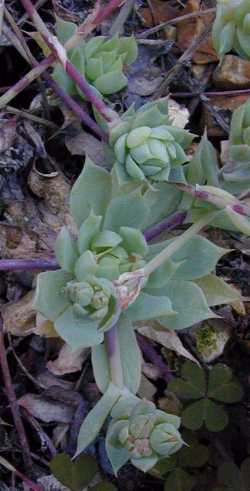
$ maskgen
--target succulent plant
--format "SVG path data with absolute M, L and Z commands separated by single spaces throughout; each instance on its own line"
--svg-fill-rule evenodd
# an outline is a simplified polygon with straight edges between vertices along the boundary
M 191 143 L 194 135 L 185 130 L 172 125 L 168 116 L 167 101 L 163 99 L 157 102 L 146 104 L 136 111 L 131 107 L 122 117 L 122 122 L 113 129 L 110 134 L 110 143 L 114 150 L 116 163 L 115 168 L 120 182 L 123 183 L 131 180 L 160 182 L 164 181 L 175 180 L 176 176 L 176 169 L 180 169 L 181 165 L 187 162 L 188 158 L 185 151 Z
M 91 213 L 87 219 L 83 222 L 79 230 L 78 240 L 73 239 L 66 227 L 62 229 L 56 240 L 55 251 L 61 270 L 42 273 L 38 276 L 37 287 L 34 303 L 34 307 L 48 319 L 54 322 L 56 329 L 62 338 L 69 342 L 73 338 L 73 343 L 79 346 L 91 346 L 102 342 L 104 332 L 110 328 L 119 318 L 121 311 L 114 286 L 111 280 L 118 279 L 120 273 L 132 271 L 139 268 L 144 264 L 142 258 L 147 251 L 147 245 L 142 233 L 138 230 L 128 227 L 120 227 L 120 234 L 112 231 L 101 229 L 102 217 Z
M 178 430 L 180 423 L 180 418 L 176 416 L 157 409 L 152 402 L 135 398 L 125 398 L 118 402 L 111 413 L 111 422 L 108 429 L 106 441 L 107 454 L 116 473 L 123 464 L 130 460 L 134 466 L 145 472 L 151 469 L 160 460 L 177 452 L 183 444 L 181 436 Z M 119 452 L 119 460 L 116 459 Z
M 231 122 L 229 140 L 229 148 L 228 152 L 229 160 L 222 168 L 222 180 L 221 185 L 227 190 L 235 194 L 238 194 L 245 190 L 249 190 L 250 180 L 250 98 L 246 102 L 234 110 Z
M 250 39 L 250 4 L 248 0 L 226 0 L 228 1 L 219 0 L 217 4 L 217 11 L 212 34 L 214 47 L 219 55 L 223 55 L 231 51 L 233 51 L 240 55 L 241 57 L 249 59 L 250 55 L 250 47 L 249 43 Z
M 134 37 L 121 37 L 115 36 L 110 39 L 104 36 L 95 36 L 87 42 L 81 39 L 75 48 L 69 50 L 68 55 L 69 59 L 90 84 L 94 86 L 101 95 L 109 95 L 119 91 L 126 87 L 127 83 L 127 78 L 123 72 L 124 66 L 133 63 L 137 57 L 137 45 Z M 78 94 L 82 97 L 82 92 L 78 90 L 74 83 L 61 66 L 57 64 L 54 70 L 53 76 L 64 89 L 73 96 Z M 76 32 L 77 26 L 72 23 L 57 19 L 57 36 L 61 42 L 65 42 Z

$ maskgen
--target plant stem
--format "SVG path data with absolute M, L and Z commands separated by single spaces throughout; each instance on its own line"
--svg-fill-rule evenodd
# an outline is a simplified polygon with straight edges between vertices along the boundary
M 147 229 L 143 232 L 145 238 L 148 243 L 150 241 L 159 235 L 163 232 L 172 230 L 183 223 L 186 217 L 187 213 L 188 212 L 181 211 L 177 211 L 166 218 L 160 222 Z
M 205 226 L 210 223 L 213 218 L 218 214 L 218 211 L 209 213 L 204 216 L 186 230 L 183 234 L 176 238 L 164 249 L 156 256 L 150 261 L 149 261 L 143 269 L 145 276 L 149 275 L 160 266 L 168 259 Z
M 59 266 L 56 260 L 52 258 L 50 259 L 38 258 L 40 259 L 0 259 L 0 271 L 20 271 L 27 270 L 25 271 L 42 270 L 55 270 L 59 268 Z
M 2 371 L 3 379 L 13 418 L 22 449 L 24 463 L 26 468 L 30 470 L 32 469 L 32 461 L 29 446 L 24 427 L 14 389 L 12 384 L 10 372 L 8 364 L 4 342 L 3 323 L 2 317 L 0 315 L 0 363 Z
M 105 333 L 105 344 L 109 361 L 110 373 L 110 378 L 113 383 L 120 388 L 123 388 L 124 385 L 121 361 L 119 341 L 118 332 L 118 327 L 119 326 L 115 325 Z
M 223 190 L 221 190 L 221 195 L 213 193 L 210 189 L 206 189 L 206 186 L 200 186 L 198 185 L 194 186 L 187 184 L 179 183 L 175 183 L 175 186 L 179 189 L 187 193 L 192 195 L 194 197 L 212 204 L 220 209 L 222 209 L 226 207 L 230 208 L 235 212 L 243 216 L 250 217 L 250 207 L 246 205 L 233 196 L 228 193 L 223 194 Z M 219 188 L 215 188 L 215 190 L 219 191 Z
M 96 109 L 103 117 L 106 121 L 111 123 L 118 119 L 118 115 L 108 107 L 102 99 L 97 94 L 82 75 L 68 59 L 66 51 L 64 47 L 55 36 L 52 36 L 50 32 L 30 0 L 20 0 L 23 6 L 31 18 L 44 40 L 47 44 L 56 58 L 60 61 L 66 72 L 74 81 L 76 85 L 80 88 L 85 97 L 89 100 Z
M 81 107 L 72 97 L 68 95 L 48 73 L 44 72 L 42 76 L 55 93 L 74 114 L 96 134 L 100 138 L 107 142 L 108 136 L 104 132 L 90 116 Z M 6 9 L 5 11 L 5 15 L 11 26 L 14 31 L 14 33 L 9 29 L 4 26 L 4 33 L 7 38 L 10 39 L 18 51 L 31 65 L 35 66 L 39 65 L 36 60 L 31 53 L 19 28 L 12 17 Z
M 162 377 L 167 383 L 171 380 L 172 376 L 172 374 L 166 363 L 163 360 L 161 356 L 157 352 L 154 348 L 152 342 L 144 336 L 138 333 L 136 335 L 140 347 L 142 351 L 151 363 L 153 363 L 158 368 L 160 372 Z

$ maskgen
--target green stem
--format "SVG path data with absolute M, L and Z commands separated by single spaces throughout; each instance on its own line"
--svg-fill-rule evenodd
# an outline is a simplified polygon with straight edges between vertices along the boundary
M 113 383 L 115 385 L 120 388 L 124 388 L 123 375 L 121 360 L 118 332 L 118 325 L 114 325 L 110 330 L 105 333 L 105 344 L 108 358 L 109 362 L 110 374 L 110 379 Z
M 204 216 L 191 226 L 180 236 L 175 239 L 164 249 L 146 265 L 143 269 L 145 276 L 149 275 L 160 266 L 176 252 L 187 242 L 196 234 L 213 220 L 218 213 L 218 211 L 209 213 Z

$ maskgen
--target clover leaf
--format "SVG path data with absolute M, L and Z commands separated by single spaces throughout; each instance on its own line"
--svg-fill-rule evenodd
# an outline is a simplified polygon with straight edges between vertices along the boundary
M 242 388 L 238 381 L 234 380 L 230 368 L 224 365 L 220 364 L 215 365 L 209 372 L 207 382 L 204 370 L 191 362 L 185 362 L 182 368 L 181 378 L 177 378 L 170 381 L 168 388 L 176 393 L 179 398 L 186 400 L 196 400 L 185 408 L 182 414 L 182 423 L 186 428 L 194 430 L 200 429 L 204 423 L 209 431 L 221 431 L 228 425 L 228 416 L 223 407 L 214 401 L 225 403 L 235 403 L 241 400 L 243 393 Z
M 248 458 L 243 461 L 240 468 L 233 462 L 226 462 L 221 465 L 218 470 L 217 480 L 218 484 L 212 491 L 250 491 L 250 458 Z

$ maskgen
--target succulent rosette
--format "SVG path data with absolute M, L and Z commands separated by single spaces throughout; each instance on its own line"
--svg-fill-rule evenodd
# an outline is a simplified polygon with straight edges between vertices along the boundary
M 129 227 L 121 227 L 118 233 L 107 230 L 102 230 L 102 217 L 91 213 L 81 226 L 79 230 L 79 235 L 77 239 L 73 239 L 66 227 L 62 229 L 57 238 L 55 248 L 56 256 L 62 270 L 41 273 L 38 277 L 34 307 L 49 320 L 53 321 L 58 334 L 67 342 L 75 347 L 96 345 L 103 341 L 103 333 L 109 329 L 119 318 L 121 311 L 114 286 L 112 280 L 118 279 L 120 274 L 138 269 L 144 264 L 143 257 L 147 251 L 147 244 L 141 232 Z
M 145 472 L 149 471 L 158 461 L 171 455 L 178 451 L 184 443 L 178 430 L 180 425 L 180 418 L 176 416 L 157 409 L 154 403 L 144 400 L 140 400 L 134 396 L 130 398 L 125 398 L 118 402 L 111 413 L 111 422 L 108 429 L 106 440 L 106 446 L 109 459 L 116 473 L 122 465 L 129 461 L 136 467 Z
M 242 57 L 248 59 L 250 56 L 250 4 L 248 0 L 233 0 L 221 1 L 223 0 L 217 2 L 217 9 L 215 23 L 214 21 L 212 34 L 214 47 L 219 55 L 223 55 L 231 51 L 234 51 Z
M 123 72 L 125 66 L 134 62 L 137 57 L 137 44 L 134 37 L 123 37 L 115 36 L 110 39 L 104 36 L 96 36 L 86 42 L 80 38 L 76 46 L 68 51 L 68 55 L 69 59 L 90 84 L 94 86 L 101 95 L 109 95 L 117 92 L 125 88 L 127 84 L 127 78 Z M 66 73 L 64 69 L 58 63 L 53 71 L 53 76 L 64 89 L 73 96 L 78 94 L 83 97 L 82 92 L 78 90 L 71 78 Z M 72 36 L 76 33 L 77 26 L 73 23 L 64 21 L 61 19 L 57 19 L 57 35 L 60 41 L 64 43 Z
M 183 129 L 173 126 L 170 121 L 168 114 L 167 101 L 163 99 L 157 102 L 146 104 L 136 111 L 131 107 L 122 117 L 122 122 L 115 127 L 111 132 L 110 137 L 110 143 L 114 150 L 115 158 L 116 162 L 115 167 L 118 177 L 121 182 L 126 182 L 132 180 L 141 181 L 164 182 L 176 179 L 176 169 L 180 170 L 181 167 L 188 159 L 185 151 L 191 143 L 194 135 Z
M 250 100 L 247 100 L 244 104 L 239 107 L 233 112 L 230 129 L 228 155 L 230 160 L 222 167 L 222 176 L 223 180 L 222 185 L 227 191 L 237 194 L 249 189 L 250 181 Z

